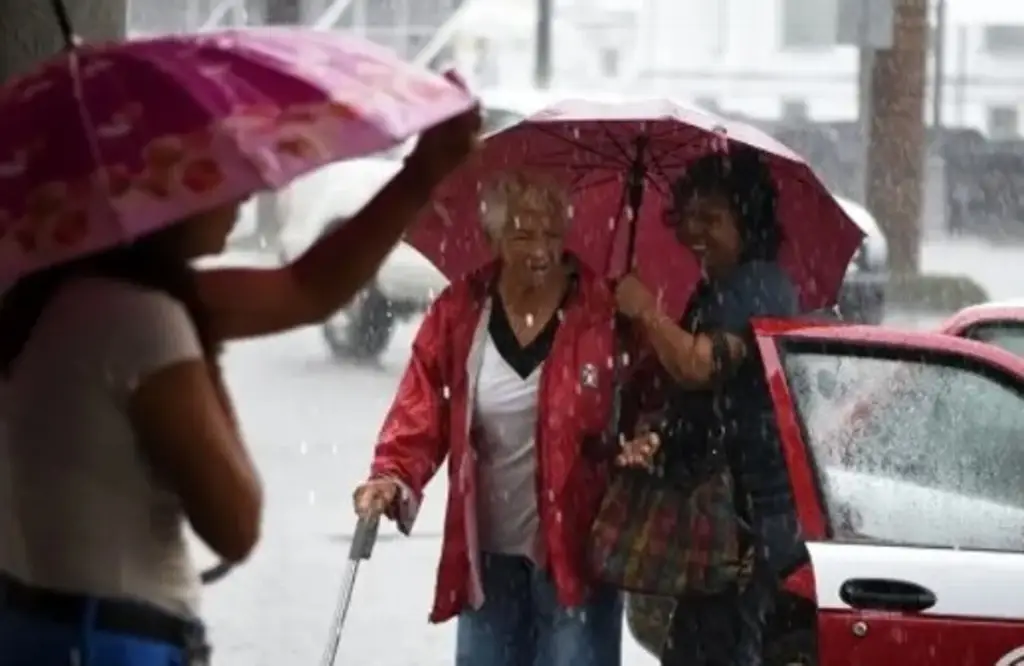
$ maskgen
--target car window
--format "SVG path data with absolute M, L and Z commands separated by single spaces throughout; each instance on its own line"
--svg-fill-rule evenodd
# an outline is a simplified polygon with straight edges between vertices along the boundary
M 943 364 L 933 359 L 881 357 L 835 353 L 790 351 L 784 355 L 784 366 L 836 538 L 927 546 L 1024 551 L 1024 396 L 1013 382 L 961 364 Z
M 968 330 L 965 337 L 996 345 L 1019 356 L 1024 356 L 1024 326 L 1016 322 L 994 322 L 977 325 Z

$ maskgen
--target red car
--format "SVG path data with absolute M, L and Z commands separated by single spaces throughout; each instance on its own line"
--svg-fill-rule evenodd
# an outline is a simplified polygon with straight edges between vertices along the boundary
M 765 321 L 757 326 L 758 339 L 777 414 L 799 516 L 811 561 L 787 579 L 782 602 L 770 624 L 766 658 L 769 665 L 818 664 L 825 666 L 932 664 L 943 666 L 1024 666 L 1024 358 L 993 345 L 937 333 L 907 332 L 875 327 Z M 634 596 L 629 603 L 630 628 L 643 645 L 656 654 L 672 602 Z M 979 319 L 956 331 L 997 342 L 977 325 L 989 325 Z M 1024 317 L 1018 317 L 1020 339 L 1024 343 Z M 855 426 L 846 419 L 856 413 Z
M 1024 357 L 1024 300 L 1011 300 L 987 303 L 968 307 L 960 311 L 944 323 L 941 330 L 945 333 L 982 341 L 997 345 Z

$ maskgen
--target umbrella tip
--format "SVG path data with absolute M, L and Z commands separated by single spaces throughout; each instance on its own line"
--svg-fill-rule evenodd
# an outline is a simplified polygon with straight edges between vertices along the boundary
M 76 45 L 76 41 L 69 14 L 64 0 L 51 0 L 51 6 L 59 26 L 65 49 L 70 50 L 74 49 Z

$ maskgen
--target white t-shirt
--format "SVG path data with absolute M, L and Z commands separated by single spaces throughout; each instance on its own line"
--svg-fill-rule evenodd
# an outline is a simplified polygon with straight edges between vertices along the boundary
M 180 615 L 197 615 L 200 583 L 186 544 L 184 511 L 177 496 L 157 477 L 138 444 L 127 412 L 130 395 L 142 378 L 164 367 L 203 356 L 196 332 L 182 304 L 164 294 L 110 279 L 79 279 L 63 287 L 43 312 L 0 395 L 0 413 L 5 432 L 0 433 L 0 570 L 32 585 L 95 596 L 143 600 Z
M 538 560 L 542 559 L 536 484 L 537 469 L 535 439 L 538 409 L 537 399 L 542 366 L 538 366 L 525 378 L 521 377 L 502 355 L 489 334 L 484 344 L 477 386 L 474 420 L 474 426 L 481 429 L 483 436 L 477 444 L 479 455 L 478 471 L 479 479 L 478 516 L 481 549 L 492 553 L 524 555 Z

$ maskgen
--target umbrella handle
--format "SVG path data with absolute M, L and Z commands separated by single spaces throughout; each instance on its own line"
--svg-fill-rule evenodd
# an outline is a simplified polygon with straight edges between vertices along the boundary
M 352 539 L 350 547 L 349 556 L 349 561 L 369 560 L 375 545 L 378 533 L 380 519 L 379 515 L 374 513 L 367 517 L 360 517 L 357 523 Z

